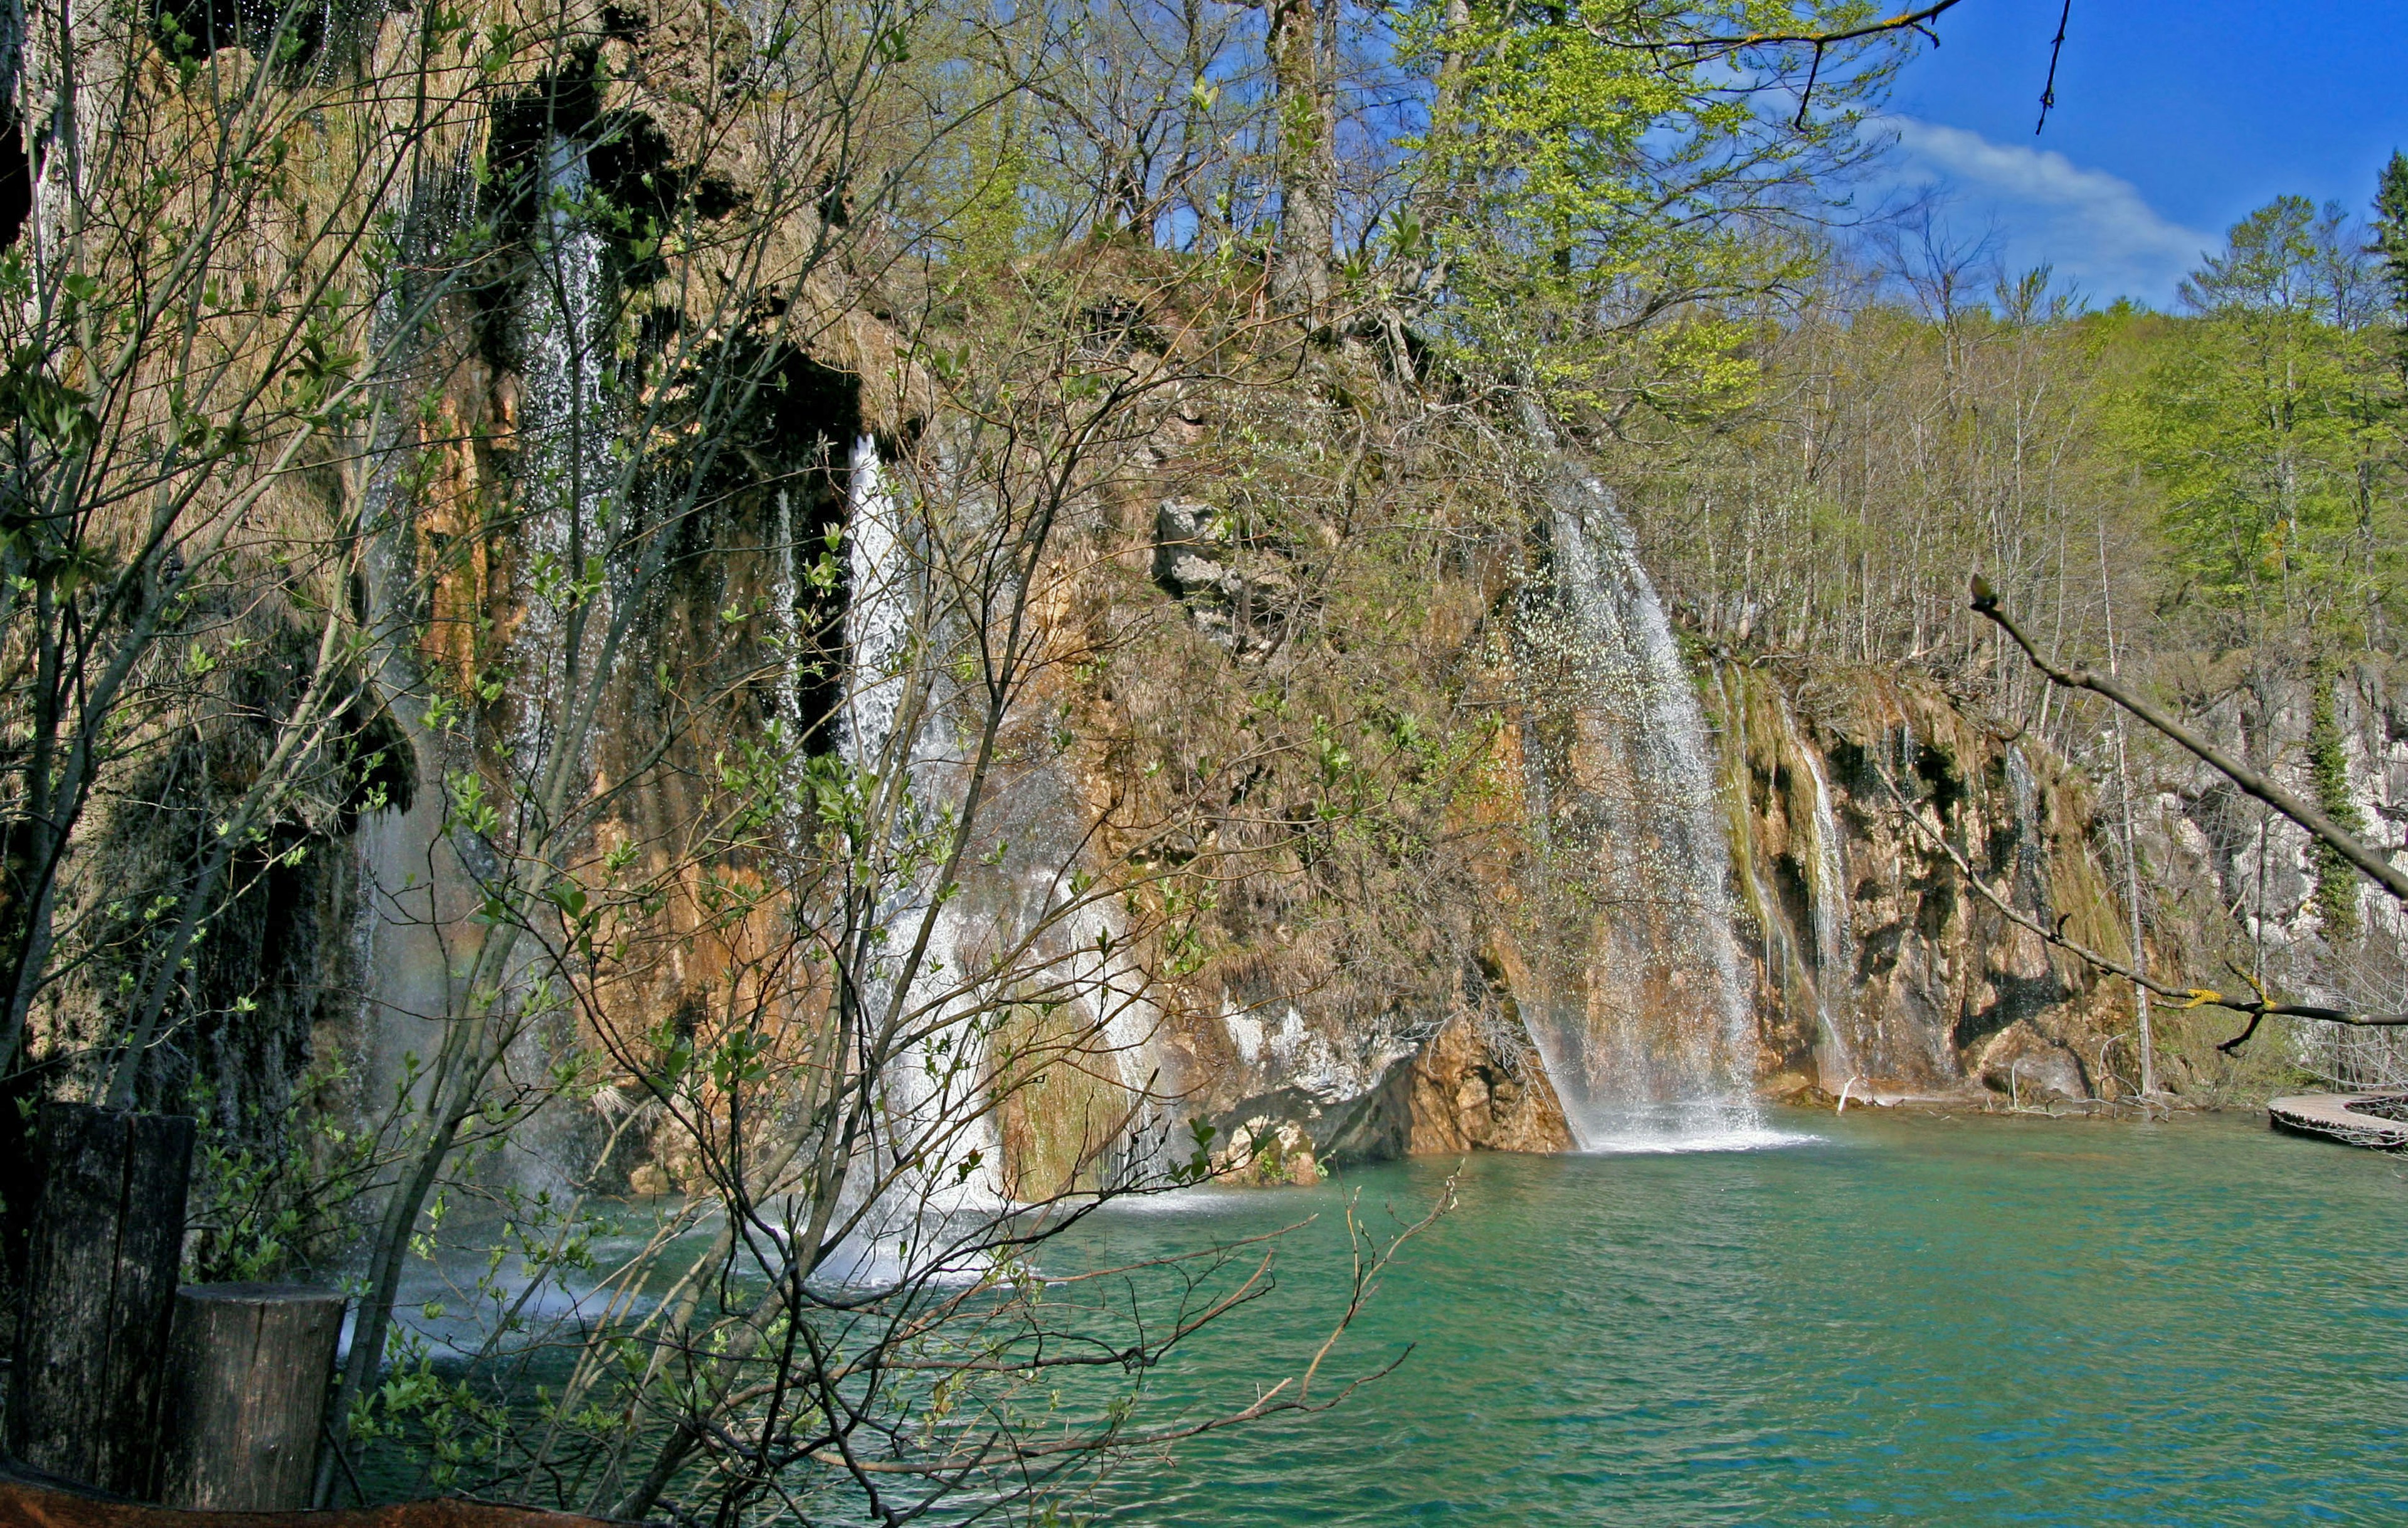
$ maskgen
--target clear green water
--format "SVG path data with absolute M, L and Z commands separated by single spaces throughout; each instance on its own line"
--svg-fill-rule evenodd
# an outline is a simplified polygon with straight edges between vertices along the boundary
M 2247 1117 L 2141 1125 L 1912 1117 L 1784 1114 L 1775 1123 L 1820 1140 L 1755 1152 L 1575 1158 L 1475 1157 L 1463 1172 L 1459 1208 L 1412 1247 L 1338 1357 L 1356 1372 L 1415 1344 L 1402 1369 L 1326 1415 L 1211 1435 L 1107 1486 L 1105 1519 L 1123 1524 L 1514 1524 L 2408 1522 L 2408 1161 L 2272 1134 Z M 1326 1329 L 1342 1281 L 1341 1192 L 1413 1214 L 1451 1165 L 1426 1161 L 1346 1175 L 1315 1191 L 1209 1193 L 1108 1216 L 1083 1251 L 1119 1257 L 1193 1247 L 1324 1212 L 1281 1256 L 1279 1290 L 1153 1377 L 1156 1406 L 1231 1405 L 1297 1364 Z

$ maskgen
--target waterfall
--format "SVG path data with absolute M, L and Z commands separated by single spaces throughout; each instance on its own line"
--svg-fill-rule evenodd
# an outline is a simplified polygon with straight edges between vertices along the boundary
M 566 675 L 582 672 L 589 652 L 566 652 L 569 611 L 603 542 L 613 468 L 613 435 L 603 383 L 609 321 L 603 238 L 575 209 L 588 184 L 585 146 L 561 137 L 550 144 L 537 274 L 521 297 L 523 390 L 518 427 L 525 468 L 518 538 L 520 618 L 510 640 L 519 679 L 512 757 L 526 771 L 540 771 L 550 765 L 552 714 Z
M 974 995 L 955 992 L 968 965 L 958 899 L 937 910 L 924 963 L 899 995 L 893 986 L 934 897 L 924 833 L 936 814 L 925 809 L 922 774 L 941 766 L 929 743 L 935 728 L 904 712 L 924 616 L 900 497 L 874 438 L 863 435 L 850 454 L 845 545 L 848 597 L 843 627 L 848 663 L 837 747 L 864 811 L 883 814 L 885 843 L 855 843 L 855 857 L 876 878 L 868 970 L 857 973 L 869 1023 L 877 1024 L 899 1005 L 906 1038 L 880 1083 L 882 1112 L 881 1154 L 891 1162 L 924 1159 L 901 1176 L 853 1247 L 839 1251 L 830 1268 L 848 1283 L 881 1283 L 929 1273 L 928 1258 L 941 1255 L 947 1216 L 993 1206 L 1000 1198 L 996 1161 L 999 1146 L 990 1119 L 964 1126 L 983 1085 L 982 1044 L 956 1016 Z
M 865 434 L 854 442 L 849 461 L 848 512 L 845 531 L 848 591 L 843 628 L 849 676 L 839 723 L 839 754 L 855 772 L 876 771 L 890 748 L 904 691 L 904 661 L 910 641 L 913 602 L 905 559 L 900 508 L 875 440 Z
M 1661 606 L 1611 493 L 1596 479 L 1562 463 L 1547 488 L 1559 643 L 1575 691 L 1575 736 L 1564 783 L 1548 791 L 1579 817 L 1572 837 L 1555 847 L 1584 858 L 1602 907 L 1588 957 L 1584 1003 L 1540 1003 L 1531 1035 L 1583 1147 L 1662 1147 L 1743 1143 L 1762 1132 L 1751 1101 L 1756 1052 L 1754 1012 L 1741 973 L 1728 880 L 1730 854 L 1704 716 Z
M 1026 984 L 1083 1010 L 1131 1103 L 1161 1099 L 1172 1064 L 1159 1044 L 1160 1013 L 1149 999 L 1116 900 L 1097 899 L 1078 876 L 1088 838 L 1084 796 L 1059 768 L 1042 765 L 999 770 L 981 808 L 978 862 L 936 916 L 927 963 L 904 999 L 908 1009 L 949 1001 L 959 1017 L 938 1011 L 920 1022 L 929 1032 L 902 1056 L 888 1085 L 888 1120 L 899 1138 L 918 1130 L 953 1128 L 985 1104 L 984 1035 L 968 1018 Z M 939 726 L 915 722 L 903 713 L 914 679 L 928 686 L 924 715 L 939 716 L 949 676 L 919 649 L 937 636 L 920 607 L 913 557 L 892 474 L 867 436 L 853 448 L 846 539 L 848 682 L 839 724 L 839 755 L 868 794 L 868 777 L 882 770 L 901 771 L 897 841 L 944 814 L 935 798 L 961 781 Z M 1002 1202 L 1000 1122 L 987 1114 L 974 1130 L 959 1133 L 912 1191 L 911 1216 L 990 1209 Z M 1166 1121 L 1153 1103 L 1103 1166 L 1143 1175 L 1164 1157 Z M 899 875 L 877 920 L 901 943 L 916 930 L 934 890 L 924 875 Z M 1026 950 L 974 990 L 959 990 L 997 950 Z
M 493 751 L 510 769 L 522 832 L 530 825 L 533 799 L 555 750 L 554 714 L 571 658 L 590 662 L 594 641 L 568 653 L 568 613 L 608 514 L 617 456 L 604 372 L 610 322 L 605 240 L 576 210 L 588 184 L 584 145 L 555 138 L 545 157 L 546 191 L 533 268 L 510 312 L 520 353 L 520 396 L 515 430 L 523 467 L 515 549 L 516 619 L 507 633 L 512 714 Z M 477 882 L 500 872 L 487 843 L 448 831 L 442 788 L 447 743 L 418 725 L 416 685 L 397 657 L 384 676 L 427 782 L 406 811 L 380 812 L 363 822 L 357 843 L 362 896 L 351 942 L 362 977 L 360 1063 L 371 1096 L 394 1098 L 412 1077 L 411 1096 L 423 1103 L 425 1083 L 411 1059 L 434 1053 L 445 1024 L 463 1005 L 456 942 L 481 899 Z M 503 1171 L 520 1188 L 562 1190 L 576 1175 L 590 1143 L 578 1112 L 552 1103 L 503 1143 Z M 473 198 L 464 161 L 452 180 L 437 182 L 410 216 L 424 221 L 412 238 L 432 241 L 463 220 Z M 561 1012 L 518 1037 L 511 1065 L 539 1076 L 552 1044 L 574 1044 L 552 1026 L 574 1021 Z M 370 558 L 378 587 L 408 581 L 413 550 L 376 547 Z M 372 488 L 380 497 L 391 491 L 381 468 Z M 538 957 L 523 951 L 514 974 L 523 974 Z
M 844 545 L 847 598 L 842 627 L 847 665 L 835 741 L 859 811 L 890 814 L 884 843 L 854 841 L 851 853 L 873 879 L 867 969 L 856 973 L 866 1025 L 881 1025 L 896 1003 L 907 1016 L 924 1007 L 951 970 L 950 914 L 939 910 L 923 968 L 901 994 L 894 987 L 897 966 L 927 914 L 929 887 L 910 864 L 916 737 L 897 738 L 917 601 L 899 501 L 875 439 L 864 433 L 853 442 L 848 464 Z M 992 1199 L 991 1172 L 967 1167 L 961 1142 L 914 1170 L 902 1171 L 848 1242 L 830 1252 L 824 1275 L 855 1286 L 896 1285 L 928 1273 L 931 1257 L 941 1258 L 947 1212 Z M 904 1045 L 878 1081 L 881 1137 L 858 1169 L 872 1182 L 920 1152 L 928 1134 L 942 1131 L 961 1098 L 937 1044 L 937 1031 Z M 929 1026 L 925 1016 L 902 1020 L 906 1029 Z
M 1813 922 L 1816 952 L 1815 989 L 1818 1019 L 1825 1049 L 1818 1059 L 1822 1086 L 1829 1092 L 1835 1081 L 1842 1085 L 1856 1068 L 1854 1047 L 1832 1016 L 1835 986 L 1843 999 L 1854 991 L 1855 978 L 1847 885 L 1841 836 L 1831 803 L 1831 793 L 1818 754 L 1801 734 L 1784 699 L 1782 705 L 1783 726 L 1796 756 L 1803 763 L 1813 788 L 1811 819 L 1815 841 L 1809 868 Z
M 544 829 L 538 795 L 555 770 L 581 770 L 585 757 L 561 758 L 569 741 L 557 732 L 564 698 L 592 681 L 602 620 L 573 621 L 580 603 L 597 607 L 608 592 L 590 576 L 602 562 L 614 511 L 616 419 L 605 388 L 611 320 L 605 239 L 580 209 L 590 185 L 586 144 L 557 137 L 547 147 L 534 269 L 519 295 L 517 318 L 522 359 L 518 433 L 523 471 L 513 568 L 518 620 L 509 636 L 515 707 L 504 757 L 517 785 L 518 834 L 527 843 Z M 590 1142 L 591 1117 L 555 1099 L 510 1133 L 505 1154 L 512 1179 L 524 1187 L 563 1189 L 575 1180 Z M 556 999 L 551 1012 L 532 1013 L 511 1045 L 513 1063 L 536 1075 L 576 1044 L 574 1014 Z M 512 976 L 522 979 L 539 959 L 532 948 L 519 950 Z M 476 870 L 482 844 L 463 843 Z
M 798 543 L 792 493 L 781 486 L 774 496 L 775 513 L 771 551 L 776 560 L 770 593 L 774 650 L 781 674 L 775 699 L 775 715 L 787 733 L 789 745 L 798 747 L 813 718 L 805 714 L 803 687 L 808 641 L 803 628 L 801 580 L 797 577 L 797 565 L 804 554 Z
M 2042 833 L 2038 815 L 2038 786 L 2019 746 L 2010 742 L 2004 750 L 2004 766 L 2009 786 L 2015 828 L 2014 871 L 2009 886 L 2017 896 L 2027 900 L 2031 910 L 2044 916 L 2048 915 L 2048 899 L 2042 852 Z

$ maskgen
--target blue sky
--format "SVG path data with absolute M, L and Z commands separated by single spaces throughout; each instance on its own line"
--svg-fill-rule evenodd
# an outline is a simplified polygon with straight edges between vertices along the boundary
M 1946 217 L 1958 238 L 1994 230 L 2002 261 L 2014 269 L 2048 262 L 2099 305 L 2121 295 L 2171 307 L 2175 281 L 2244 213 L 2285 192 L 2340 200 L 2363 216 L 2380 166 L 2395 147 L 2408 149 L 2408 4 L 2398 0 L 2074 0 L 2057 85 L 2057 105 L 2039 137 L 2032 132 L 2061 0 L 1965 0 L 1940 21 L 1941 48 L 1926 47 L 1901 72 L 1887 108 L 1899 148 L 1880 179 L 1895 187 L 1938 186 L 1948 197 Z

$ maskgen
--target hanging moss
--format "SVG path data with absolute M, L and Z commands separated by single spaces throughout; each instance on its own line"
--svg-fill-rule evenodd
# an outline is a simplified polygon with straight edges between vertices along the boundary
M 2319 806 L 2336 823 L 2353 832 L 2362 830 L 2365 823 L 2349 792 L 2346 748 L 2337 715 L 2338 675 L 2326 667 L 2315 677 L 2309 735 L 2310 775 Z M 2318 840 L 2312 845 L 2315 884 L 2315 899 L 2327 943 L 2336 946 L 2355 941 L 2360 932 L 2357 872 L 2334 848 Z

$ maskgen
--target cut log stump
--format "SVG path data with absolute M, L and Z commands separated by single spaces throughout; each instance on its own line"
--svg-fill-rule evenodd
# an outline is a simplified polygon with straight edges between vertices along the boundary
M 158 1392 L 180 1257 L 194 1127 L 193 1119 L 56 1103 L 42 1107 L 38 1119 L 39 1188 L 35 1196 L 7 1415 L 7 1448 L 19 1459 L 43 1471 L 123 1496 L 145 1497 L 153 1486 Z
M 300 1285 L 232 1283 L 184 1287 L 177 1292 L 166 1391 L 162 1405 L 161 1503 L 173 1507 L 260 1512 L 308 1507 L 346 1299 L 337 1291 Z

